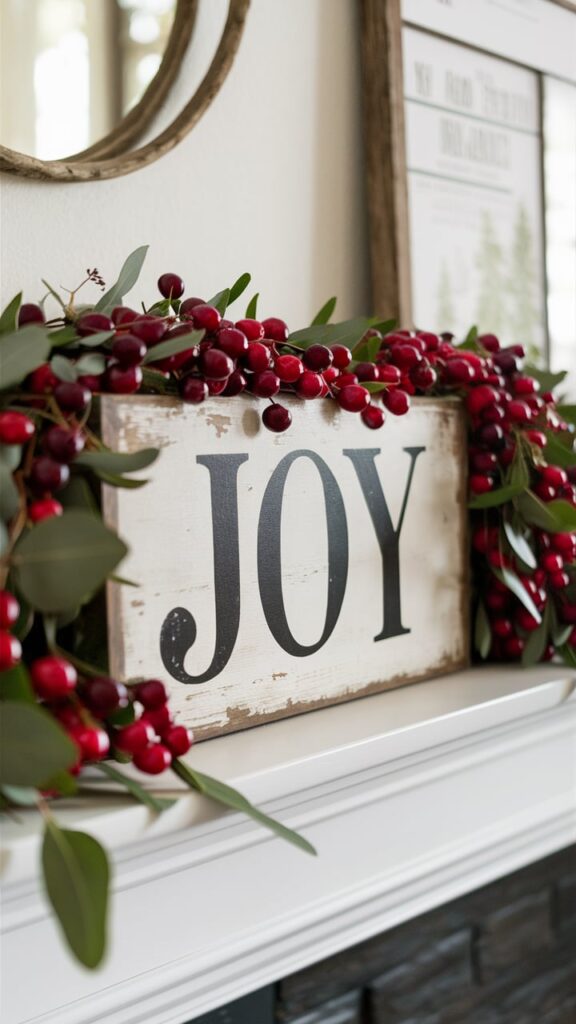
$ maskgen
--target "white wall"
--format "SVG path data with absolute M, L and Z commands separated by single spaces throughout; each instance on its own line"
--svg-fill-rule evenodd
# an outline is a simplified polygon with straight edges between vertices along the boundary
M 155 281 L 161 271 L 177 271 L 186 279 L 188 293 L 209 296 L 248 269 L 261 296 L 260 315 L 284 315 L 292 327 L 305 325 L 327 297 L 337 293 L 341 318 L 368 310 L 368 283 L 362 147 L 358 22 L 355 0 L 253 0 L 238 55 L 222 90 L 194 130 L 174 151 L 142 171 L 106 182 L 62 184 L 28 182 L 5 174 L 0 184 L 1 300 L 4 304 L 22 287 L 29 302 L 42 295 L 41 276 L 55 285 L 75 286 L 87 266 L 97 266 L 111 284 L 124 257 L 139 244 L 150 243 L 150 252 L 133 300 L 155 296 Z M 223 16 L 224 0 L 203 0 L 194 51 L 172 109 L 191 92 Z

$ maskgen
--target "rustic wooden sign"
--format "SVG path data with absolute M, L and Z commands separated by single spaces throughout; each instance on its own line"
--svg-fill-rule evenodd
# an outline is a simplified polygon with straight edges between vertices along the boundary
M 151 482 L 141 490 L 104 489 L 104 515 L 130 543 L 131 552 L 122 567 L 122 575 L 140 584 L 140 589 L 109 584 L 109 647 L 111 672 L 116 678 L 160 677 L 170 685 L 172 707 L 203 738 L 391 688 L 463 667 L 468 653 L 464 421 L 457 400 L 418 400 L 405 418 L 389 418 L 381 431 L 370 432 L 358 417 L 340 411 L 329 402 L 294 402 L 293 427 L 277 436 L 264 429 L 252 399 L 212 400 L 195 407 L 170 398 L 105 396 L 101 399 L 104 442 L 123 452 L 156 445 L 164 450 L 147 474 Z

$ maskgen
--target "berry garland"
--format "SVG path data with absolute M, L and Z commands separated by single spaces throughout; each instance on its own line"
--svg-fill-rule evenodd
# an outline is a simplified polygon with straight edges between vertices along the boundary
M 48 797 L 74 794 L 84 783 L 86 765 L 123 787 L 156 812 L 167 806 L 117 766 L 130 760 L 143 773 L 156 775 L 170 768 L 193 789 L 249 815 L 310 853 L 314 850 L 304 839 L 261 813 L 233 789 L 195 771 L 183 757 L 191 749 L 192 733 L 174 719 L 161 680 L 118 681 L 108 677 L 104 660 L 102 585 L 112 574 L 128 549 L 98 516 L 99 486 L 134 487 L 146 483 L 125 475 L 148 465 L 160 454 L 155 448 L 127 455 L 105 449 L 91 415 L 93 396 L 101 392 L 179 394 L 184 402 L 199 404 L 210 396 L 231 398 L 243 392 L 267 400 L 261 421 L 272 433 L 289 429 L 292 413 L 277 399 L 287 392 L 304 400 L 333 399 L 343 411 L 358 414 L 369 429 L 381 428 L 387 415 L 406 415 L 412 395 L 460 395 L 468 411 L 475 650 L 480 657 L 535 662 L 558 656 L 576 666 L 576 406 L 557 406 L 551 391 L 565 376 L 523 367 L 524 351 L 520 344 L 503 349 L 495 336 L 471 331 L 461 345 L 451 335 L 401 329 L 372 317 L 332 324 L 335 300 L 328 301 L 308 328 L 291 333 L 280 318 L 257 319 L 257 295 L 249 303 L 244 318 L 233 321 L 225 315 L 250 284 L 248 273 L 209 301 L 184 295 L 184 283 L 177 274 L 162 274 L 158 283 L 161 298 L 141 313 L 122 304 L 124 295 L 136 284 L 147 247 L 129 256 L 116 283 L 93 306 L 78 306 L 74 289 L 65 300 L 44 281 L 61 314 L 46 322 L 43 304 L 24 304 L 18 294 L 0 316 L 0 553 L 0 689 L 3 754 L 0 798 L 4 809 L 36 805 L 45 819 L 42 859 L 45 887 L 72 951 L 85 966 L 97 966 L 105 950 L 108 866 L 105 852 L 92 837 L 58 827 Z M 70 871 L 86 883 L 70 898 Z M 95 268 L 82 283 L 106 287 Z

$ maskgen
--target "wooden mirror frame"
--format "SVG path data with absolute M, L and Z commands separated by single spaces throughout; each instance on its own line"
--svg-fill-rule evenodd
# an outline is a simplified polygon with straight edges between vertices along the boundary
M 139 101 L 114 130 L 103 139 L 82 152 L 60 160 L 43 161 L 0 145 L 0 171 L 32 179 L 70 182 L 75 181 L 105 180 L 133 172 L 158 159 L 177 145 L 194 126 L 215 97 L 230 70 L 241 39 L 250 0 L 229 0 L 226 22 L 216 51 L 207 72 L 193 96 L 167 128 L 145 145 L 133 150 L 128 148 L 143 135 L 164 103 L 179 73 L 192 36 L 199 0 L 177 0 L 177 6 L 167 47 L 158 72 Z

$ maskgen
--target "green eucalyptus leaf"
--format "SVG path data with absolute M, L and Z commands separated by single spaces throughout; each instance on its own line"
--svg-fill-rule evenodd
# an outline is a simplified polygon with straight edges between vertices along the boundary
M 84 355 L 76 362 L 75 367 L 77 375 L 101 375 L 106 369 L 107 363 L 104 355 L 96 352 L 92 352 Z
M 571 667 L 576 668 L 576 650 L 568 644 L 564 644 L 559 650 L 558 652 L 562 658 L 565 664 Z
M 171 302 L 170 298 L 165 298 L 153 304 L 147 311 L 150 314 L 162 317 L 167 317 L 171 310 Z
M 78 748 L 52 716 L 36 704 L 13 700 L 2 702 L 0 709 L 0 780 L 2 785 L 42 787 L 51 776 L 70 767 L 78 760 Z
M 144 479 L 129 477 L 108 473 L 102 470 L 95 470 L 96 476 L 102 481 L 110 486 L 125 489 L 137 489 L 144 486 L 149 482 L 148 479 Z
M 22 300 L 22 291 L 13 298 L 5 308 L 0 316 L 0 334 L 9 333 L 16 331 L 18 323 L 18 314 Z
M 542 621 L 536 630 L 531 631 L 526 641 L 521 660 L 523 667 L 529 667 L 539 662 L 544 654 L 548 642 L 549 628 L 549 604 L 547 604 L 543 614 Z
M 229 297 L 230 293 L 229 289 L 224 289 L 212 297 L 206 304 L 216 308 L 222 316 L 224 316 L 229 302 Z
M 324 325 L 330 321 L 334 313 L 337 303 L 337 297 L 331 297 L 321 308 L 311 322 L 311 326 Z
M 178 395 L 178 388 L 174 381 L 166 377 L 163 372 L 145 366 L 142 368 L 143 378 L 143 384 L 145 389 L 152 392 L 161 394 Z
M 377 322 L 374 318 L 357 318 L 335 324 L 315 325 L 297 331 L 290 334 L 288 341 L 305 349 L 314 344 L 323 344 L 329 346 L 336 344 L 341 344 L 353 350 L 361 340 L 367 331 Z
M 505 504 L 523 493 L 525 489 L 524 485 L 520 484 L 509 484 L 499 489 L 475 496 L 468 504 L 469 509 L 484 509 L 494 507 Z
M 548 503 L 547 507 L 553 518 L 555 523 L 555 527 L 553 532 L 571 532 L 576 530 L 576 509 L 568 501 L 561 499 L 557 499 Z
M 40 279 L 50 294 L 57 302 L 61 306 L 63 310 L 67 307 L 64 301 L 57 291 L 44 279 Z
M 477 608 L 475 620 L 474 639 L 474 645 L 482 659 L 486 659 L 491 648 L 492 640 L 490 625 L 484 604 L 479 600 Z
M 9 548 L 10 540 L 8 532 L 4 522 L 1 516 L 1 509 L 0 512 L 0 557 L 4 555 Z M 0 475 L 0 488 L 2 485 L 2 478 Z
M 519 512 L 524 520 L 529 524 L 550 532 L 555 532 L 556 528 L 554 517 L 549 510 L 549 505 L 544 503 L 530 490 L 527 490 L 519 496 L 516 503 Z
M 9 467 L 0 461 L 0 518 L 5 522 L 9 522 L 19 509 L 20 499 L 19 493 L 13 478 L 12 472 Z
M 117 281 L 100 299 L 93 309 L 97 312 L 107 313 L 116 306 L 121 304 L 125 295 L 133 288 L 139 277 L 148 249 L 147 245 L 138 248 L 128 256 L 121 270 Z
M 397 327 L 397 320 L 394 318 L 388 318 L 390 319 L 379 321 L 377 320 L 371 324 L 372 328 L 379 331 L 382 335 L 386 335 Z
M 363 381 L 362 386 L 372 394 L 381 392 L 388 389 L 388 386 L 384 383 L 376 381 Z
M 526 609 L 539 624 L 542 620 L 542 617 L 532 599 L 516 574 L 509 568 L 504 567 L 499 569 L 491 568 L 494 574 L 520 601 Z
M 22 452 L 22 446 L 17 444 L 10 444 L 8 445 L 0 443 L 0 464 L 4 467 L 11 473 L 18 468 L 21 460 Z
M 529 487 L 530 479 L 528 468 L 526 462 L 521 446 L 519 444 L 516 449 L 510 469 L 508 483 L 512 486 L 524 491 Z
M 108 342 L 115 337 L 115 331 L 103 331 L 77 338 L 76 342 L 78 346 L 90 348 L 103 347 L 101 346 L 109 347 Z
M 30 787 L 26 787 L 3 785 L 1 791 L 5 798 L 13 805 L 21 807 L 32 807 L 38 804 L 39 795 L 37 790 Z
M 475 324 L 469 328 L 469 329 L 464 340 L 463 346 L 457 346 L 460 347 L 464 347 L 464 345 L 468 345 L 476 342 L 479 334 L 478 328 Z
M 50 350 L 50 342 L 46 328 L 35 325 L 29 325 L 13 333 L 3 335 L 0 347 L 0 388 L 5 389 L 20 385 L 24 381 L 25 377 L 36 369 L 47 360 Z
M 160 450 L 156 448 L 148 448 L 132 453 L 124 453 L 108 451 L 91 451 L 80 454 L 75 460 L 75 465 L 114 474 L 119 474 L 141 470 L 151 465 L 158 457 Z
M 576 465 L 576 453 L 573 440 L 571 446 L 566 445 L 559 440 L 557 436 L 551 432 L 547 432 L 546 456 L 548 463 L 566 468 Z
M 60 355 L 54 355 L 50 361 L 50 366 L 53 372 L 61 381 L 68 382 L 75 382 L 78 375 L 73 363 L 65 357 Z
M 204 335 L 205 331 L 196 331 L 191 329 L 190 333 L 186 335 L 179 335 L 149 348 L 146 355 L 143 360 L 143 365 L 153 363 L 188 350 L 193 348 L 200 343 Z
M 176 760 L 172 766 L 174 772 L 193 789 L 233 810 L 238 811 L 247 815 L 282 838 L 309 853 L 316 855 L 314 847 L 305 839 L 297 833 L 261 812 L 236 790 L 221 782 L 211 777 L 194 770 L 180 760 Z
M 74 342 L 81 344 L 84 339 L 78 336 L 76 328 L 72 325 L 67 324 L 63 327 L 56 330 L 51 330 L 49 336 L 52 348 L 64 347 Z
M 530 364 L 526 364 L 523 371 L 524 375 L 532 377 L 537 380 L 543 392 L 551 391 L 561 383 L 567 375 L 567 371 L 553 372 L 541 369 Z
M 237 279 L 229 290 L 228 305 L 230 305 L 238 299 L 245 291 L 251 281 L 251 276 L 249 273 L 245 272 Z
M 106 853 L 94 838 L 84 833 L 60 828 L 53 819 L 49 818 L 46 825 L 42 849 L 42 863 L 45 886 L 51 904 L 60 923 L 69 946 L 76 958 L 86 967 L 95 969 L 101 962 L 105 953 L 110 872 Z
M 552 634 L 552 641 L 556 649 L 565 645 L 574 628 L 573 624 L 557 624 L 557 625 Z
M 13 570 L 17 587 L 32 607 L 47 613 L 61 612 L 85 602 L 101 585 L 127 553 L 127 547 L 114 532 L 105 526 L 100 519 L 88 511 L 69 510 L 61 516 L 43 520 L 18 541 L 12 557 Z
M 515 555 L 530 569 L 537 569 L 537 561 L 533 551 L 525 537 L 519 531 L 514 529 L 513 525 L 509 521 L 504 520 L 503 527 L 507 540 Z
M 176 800 L 156 797 L 154 794 L 147 790 L 136 780 L 131 777 L 125 775 L 114 767 L 110 762 L 102 762 L 98 765 L 98 769 L 109 778 L 123 787 L 136 799 L 150 809 L 158 813 L 162 812 L 175 804 Z
M 259 293 L 256 293 L 249 302 L 246 309 L 245 316 L 247 318 L 256 318 L 259 295 Z
M 59 500 L 65 509 L 80 509 L 91 512 L 99 516 L 100 514 L 96 500 L 85 478 L 80 475 L 72 475 L 69 482 L 62 492 L 59 493 Z
M 32 686 L 29 674 L 24 664 L 20 663 L 12 668 L 4 671 L 0 673 L 0 700 L 5 701 L 23 701 L 29 703 L 36 703 L 36 698 Z
M 76 778 L 67 771 L 62 771 L 51 777 L 46 782 L 43 788 L 49 791 L 56 791 L 60 796 L 67 797 L 71 797 L 77 794 L 78 790 L 78 784 Z
M 558 415 L 564 420 L 576 425 L 576 404 L 564 404 L 557 406 Z

